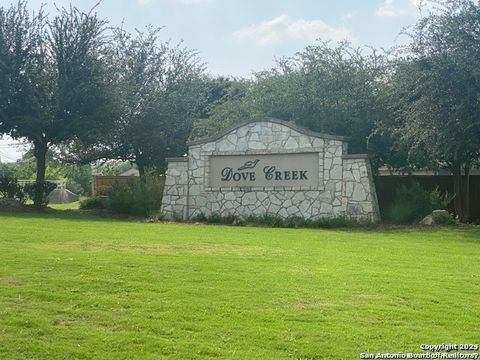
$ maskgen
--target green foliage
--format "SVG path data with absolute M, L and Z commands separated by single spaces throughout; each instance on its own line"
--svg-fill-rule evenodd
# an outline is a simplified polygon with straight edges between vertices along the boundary
M 242 217 L 231 215 L 223 216 L 218 213 L 214 213 L 209 216 L 202 214 L 195 216 L 191 221 L 203 222 L 215 224 L 237 225 L 244 226 L 264 226 L 276 228 L 347 228 L 370 227 L 374 224 L 371 221 L 350 219 L 345 217 L 329 218 L 325 218 L 312 220 L 308 220 L 301 217 L 295 216 L 284 218 L 270 214 L 264 214 L 259 216 L 255 215 L 250 215 Z
M 410 223 L 421 220 L 421 219 L 432 211 L 431 203 L 429 194 L 421 188 L 417 182 L 413 182 L 408 185 L 402 185 L 396 194 L 395 200 L 393 204 L 386 212 L 386 219 L 394 223 Z
M 293 122 L 314 131 L 351 136 L 350 147 L 352 152 L 367 152 L 367 141 L 376 121 L 385 118 L 385 111 L 382 103 L 377 98 L 381 92 L 379 84 L 385 70 L 384 58 L 376 53 L 353 47 L 347 43 L 342 43 L 336 46 L 325 42 L 319 42 L 288 58 L 279 60 L 275 69 L 256 73 L 253 81 L 241 80 L 232 82 L 221 99 L 211 110 L 208 118 L 196 122 L 193 137 L 198 138 L 213 134 L 236 123 L 257 117 L 274 117 Z
M 418 182 L 413 182 L 408 185 L 402 185 L 397 192 L 393 205 L 387 209 L 385 216 L 386 220 L 399 224 L 412 223 L 420 220 L 434 210 L 446 210 L 453 199 L 448 193 L 442 194 L 437 188 L 430 192 L 428 192 L 422 189 Z
M 472 0 L 451 0 L 447 1 L 435 1 L 437 6 L 434 12 L 428 12 L 410 31 L 412 42 L 403 50 L 404 56 L 398 56 L 392 72 L 391 84 L 393 105 L 397 115 L 395 121 L 387 126 L 394 135 L 408 150 L 408 161 L 418 166 L 428 166 L 432 168 L 446 168 L 454 174 L 454 205 L 456 213 L 462 221 L 468 220 L 469 206 L 469 190 L 460 177 L 463 172 L 467 173 L 471 167 L 480 157 L 480 129 L 478 118 L 480 111 L 480 89 L 478 85 L 480 81 L 480 38 L 477 33 L 480 26 L 480 3 Z
M 113 29 L 112 41 L 107 51 L 109 62 L 115 71 L 115 79 L 111 85 L 116 95 L 115 108 L 117 115 L 112 131 L 105 134 L 97 146 L 75 148 L 76 144 L 70 150 L 71 157 L 79 161 L 88 161 L 106 159 L 128 161 L 137 165 L 141 176 L 149 170 L 154 170 L 161 174 L 166 168 L 165 157 L 182 155 L 186 150 L 186 142 L 191 130 L 193 120 L 205 106 L 205 88 L 203 81 L 204 66 L 195 51 L 184 48 L 182 44 L 173 45 L 168 41 L 161 41 L 159 37 L 160 28 L 147 27 L 144 32 L 137 30 L 136 34 L 131 34 L 120 28 Z
M 104 209 L 106 203 L 105 199 L 101 197 L 96 196 L 94 197 L 88 197 L 79 201 L 79 208 L 83 210 L 98 209 Z
M 430 202 L 433 210 L 447 210 L 452 202 L 454 198 L 454 194 L 450 195 L 448 192 L 442 193 L 437 186 L 434 190 L 429 193 L 430 197 Z
M 41 201 L 36 205 L 43 208 L 48 204 L 47 196 L 51 193 L 50 192 L 57 188 L 57 184 L 47 181 L 42 182 L 44 183 L 28 183 L 24 185 L 23 190 L 28 196 L 31 200 L 35 198 L 36 194 L 41 193 Z
M 455 220 L 453 216 L 449 213 L 450 214 L 446 214 L 440 213 L 442 214 L 436 214 L 434 218 L 435 224 L 442 225 L 453 225 L 455 224 Z
M 4 198 L 17 200 L 23 204 L 26 200 L 26 195 L 22 188 L 18 183 L 17 178 L 13 176 L 6 175 L 4 176 L 0 176 L 0 196 Z
M 109 207 L 112 211 L 124 214 L 136 215 L 148 217 L 154 212 L 159 210 L 161 204 L 162 194 L 162 188 L 156 180 L 155 178 L 150 178 L 145 182 L 138 179 L 133 179 L 126 184 L 122 184 L 116 183 L 112 186 L 112 190 L 109 194 Z

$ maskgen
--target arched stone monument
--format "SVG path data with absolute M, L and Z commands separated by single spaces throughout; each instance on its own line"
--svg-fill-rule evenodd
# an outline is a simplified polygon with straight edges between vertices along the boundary
M 271 118 L 253 119 L 235 126 L 211 138 L 188 143 L 188 156 L 168 159 L 168 167 L 161 210 L 167 218 L 178 218 L 189 219 L 201 214 L 209 217 L 213 214 L 238 216 L 270 214 L 284 218 L 298 216 L 308 219 L 343 217 L 379 221 L 379 208 L 368 155 L 360 154 L 347 154 L 348 144 L 345 137 L 316 133 L 299 127 L 291 123 Z

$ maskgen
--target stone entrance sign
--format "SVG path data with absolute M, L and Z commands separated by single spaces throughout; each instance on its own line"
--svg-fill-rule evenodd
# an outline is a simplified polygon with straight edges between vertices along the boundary
M 210 156 L 209 161 L 210 167 L 208 187 L 216 188 L 254 187 L 256 188 L 269 187 L 291 187 L 309 187 L 313 189 L 317 188 L 319 184 L 319 173 L 318 168 L 319 152 L 315 153 L 268 154 L 244 155 L 224 155 Z
M 161 210 L 167 218 L 179 217 L 187 219 L 200 215 L 210 216 L 214 214 L 240 216 L 269 214 L 285 218 L 293 216 L 300 216 L 309 219 L 343 217 L 375 221 L 379 220 L 378 204 L 369 161 L 367 155 L 347 153 L 348 145 L 344 137 L 316 133 L 277 119 L 261 118 L 242 123 L 210 139 L 189 143 L 188 156 L 168 159 L 168 167 Z

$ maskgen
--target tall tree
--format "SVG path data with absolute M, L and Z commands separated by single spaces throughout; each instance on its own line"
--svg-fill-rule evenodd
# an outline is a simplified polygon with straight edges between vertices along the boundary
M 350 146 L 354 152 L 367 152 L 367 139 L 376 121 L 383 117 L 383 109 L 377 101 L 378 81 L 384 70 L 383 58 L 374 52 L 352 47 L 347 41 L 336 45 L 320 41 L 314 45 L 309 46 L 292 57 L 279 60 L 275 68 L 256 73 L 253 81 L 238 82 L 236 87 L 232 87 L 231 91 L 240 88 L 241 91 L 232 92 L 228 100 L 220 103 L 212 110 L 208 123 L 214 132 L 216 124 L 219 129 L 250 117 L 271 116 L 294 122 L 314 131 L 351 136 Z
M 58 9 L 58 14 L 50 20 L 41 9 L 38 13 L 29 13 L 26 1 L 20 1 L 8 8 L 0 7 L 0 131 L 8 134 L 15 138 L 26 138 L 32 143 L 37 165 L 34 203 L 38 207 L 42 206 L 45 176 L 47 150 L 52 146 L 76 139 L 81 139 L 86 142 L 93 140 L 103 133 L 108 115 L 107 107 L 109 103 L 107 73 L 101 60 L 102 36 L 106 23 L 92 11 L 84 13 L 73 7 Z
M 398 104 L 399 125 L 396 134 L 409 148 L 410 162 L 422 165 L 428 162 L 430 166 L 449 169 L 453 173 L 454 183 L 454 210 L 461 220 L 468 221 L 469 215 L 469 175 L 472 165 L 479 160 L 480 152 L 480 5 L 472 0 L 450 0 L 448 1 L 435 1 L 435 10 L 421 19 L 411 32 L 412 40 L 405 57 L 398 60 L 393 79 L 393 84 Z
M 165 157 L 182 155 L 186 150 L 186 142 L 191 130 L 193 120 L 204 106 L 204 92 L 203 78 L 204 66 L 199 59 L 196 52 L 185 48 L 180 44 L 173 46 L 168 42 L 161 42 L 158 37 L 160 29 L 147 27 L 145 32 L 137 31 L 135 37 L 122 29 L 115 29 L 110 54 L 110 61 L 116 70 L 116 107 L 118 116 L 113 131 L 105 136 L 101 143 L 83 152 L 76 154 L 78 161 L 89 161 L 101 159 L 116 159 L 130 162 L 137 165 L 142 179 L 148 169 L 165 170 Z

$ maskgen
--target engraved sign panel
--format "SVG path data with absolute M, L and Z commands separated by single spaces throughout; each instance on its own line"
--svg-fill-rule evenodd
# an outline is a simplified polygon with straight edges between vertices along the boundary
M 319 184 L 319 153 L 290 153 L 288 154 L 227 155 L 214 155 L 209 157 L 210 168 L 209 175 L 209 186 L 216 188 L 247 187 L 277 187 L 281 186 L 310 187 L 317 187 Z

